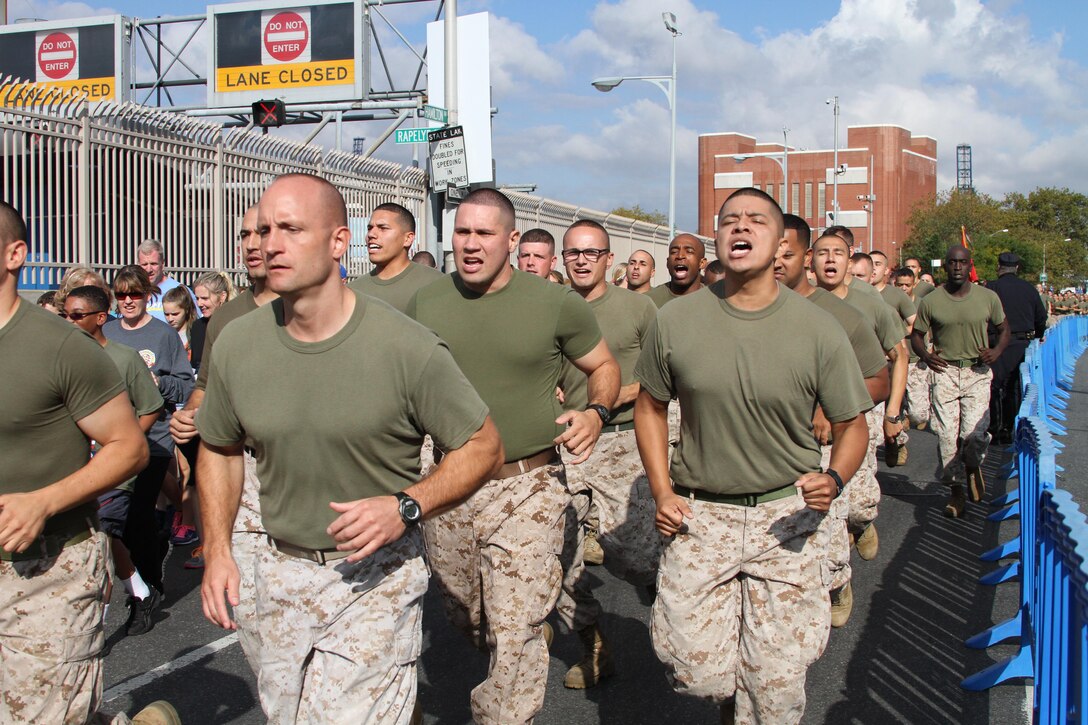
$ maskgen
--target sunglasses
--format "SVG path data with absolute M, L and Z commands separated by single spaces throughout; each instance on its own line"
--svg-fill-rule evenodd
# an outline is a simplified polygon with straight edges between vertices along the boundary
M 81 321 L 85 318 L 97 314 L 101 314 L 106 311 L 79 312 L 68 313 L 66 312 L 57 312 L 58 316 L 64 319 L 70 319 L 77 322 Z
M 116 292 L 115 290 L 115 295 L 118 300 L 131 299 L 142 299 L 146 296 L 144 294 L 136 292 Z

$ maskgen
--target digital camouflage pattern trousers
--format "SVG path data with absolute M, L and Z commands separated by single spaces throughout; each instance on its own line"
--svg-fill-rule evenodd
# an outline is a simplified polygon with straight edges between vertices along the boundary
M 940 480 L 948 484 L 966 482 L 965 467 L 981 467 L 989 444 L 989 404 L 992 373 L 985 364 L 962 368 L 950 366 L 941 372 L 931 371 L 931 383 L 932 427 L 938 438 L 938 463 L 937 474 Z
M 462 505 L 424 523 L 429 562 L 443 596 L 448 619 L 471 638 L 478 648 L 491 652 L 487 678 L 470 693 L 473 719 L 482 725 L 511 725 L 531 722 L 543 705 L 548 672 L 549 656 L 542 625 L 559 597 L 562 574 L 560 562 L 565 521 L 571 501 L 562 464 L 551 464 L 511 477 L 489 481 Z

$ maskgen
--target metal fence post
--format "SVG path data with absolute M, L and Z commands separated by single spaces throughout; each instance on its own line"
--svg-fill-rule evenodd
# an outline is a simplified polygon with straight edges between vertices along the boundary
M 90 200 L 91 178 L 91 118 L 85 103 L 80 110 L 80 135 L 76 176 L 77 196 L 77 217 L 76 222 L 77 236 L 77 264 L 91 265 L 91 205 Z

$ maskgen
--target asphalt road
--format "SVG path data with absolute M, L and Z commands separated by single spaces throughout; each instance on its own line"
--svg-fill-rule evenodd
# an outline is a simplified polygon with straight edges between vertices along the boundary
M 985 651 L 969 650 L 962 640 L 1011 615 L 1016 610 L 1016 583 L 991 588 L 978 585 L 977 578 L 995 566 L 978 561 L 977 554 L 1013 536 L 1016 522 L 997 525 L 985 521 L 988 504 L 971 504 L 965 520 L 948 520 L 942 514 L 946 493 L 934 480 L 937 441 L 930 431 L 913 431 L 908 465 L 888 470 L 881 461 L 879 475 L 883 496 L 878 524 L 882 550 L 872 563 L 853 558 L 855 610 L 846 628 L 833 631 L 823 658 L 808 671 L 806 723 L 1024 723 L 1025 683 L 1001 686 L 980 694 L 960 689 L 959 680 L 1014 652 L 1014 645 L 1000 645 Z M 120 630 L 125 614 L 122 595 L 115 591 L 106 626 L 111 649 L 106 660 L 106 711 L 133 711 L 157 698 L 172 701 L 187 724 L 265 723 L 256 695 L 255 678 L 235 641 L 202 619 L 199 600 L 199 574 L 180 567 L 187 551 L 176 551 L 169 563 L 166 604 L 152 633 L 125 639 Z M 562 682 L 565 670 L 581 656 L 576 637 L 557 631 L 541 725 L 584 723 L 718 723 L 717 707 L 672 693 L 653 653 L 648 632 L 649 604 L 644 595 L 597 567 L 591 569 L 605 613 L 601 622 L 617 659 L 617 675 L 588 691 L 564 690 Z M 446 623 L 434 588 L 425 602 L 425 640 L 418 688 L 427 723 L 457 724 L 470 722 L 469 692 L 486 674 L 487 660 Z M 993 447 L 985 467 L 990 497 L 1002 494 L 1007 485 L 997 472 L 1009 454 Z

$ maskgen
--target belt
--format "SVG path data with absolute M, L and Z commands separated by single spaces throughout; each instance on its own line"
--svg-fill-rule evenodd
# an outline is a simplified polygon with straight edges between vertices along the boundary
M 1029 331 L 1027 332 L 1017 332 L 1011 333 L 1013 338 L 1024 340 L 1030 340 L 1034 339 L 1035 335 L 1034 331 Z
M 508 478 L 526 473 L 546 465 L 560 463 L 561 459 L 557 448 L 548 448 L 532 456 L 506 463 L 501 467 L 495 478 L 500 479 Z
M 767 492 L 752 494 L 721 494 L 688 488 L 680 485 L 674 485 L 674 493 L 679 496 L 707 502 L 718 503 L 740 506 L 753 507 L 757 505 L 789 497 L 798 494 L 798 490 L 793 483 Z
M 279 553 L 296 558 L 314 562 L 323 567 L 327 562 L 343 559 L 351 555 L 355 551 L 341 551 L 334 548 L 330 549 L 312 549 L 296 546 L 268 535 L 268 541 Z
M 78 544 L 90 539 L 94 532 L 90 527 L 71 536 L 65 533 L 39 536 L 23 553 L 9 552 L 0 548 L 0 560 L 14 562 L 42 559 L 54 558 L 60 555 L 64 548 Z
M 612 425 L 605 425 L 602 429 L 601 433 L 613 433 L 629 431 L 634 429 L 634 422 L 632 421 L 627 423 Z
M 951 367 L 964 368 L 973 367 L 977 365 L 982 364 L 980 359 L 977 358 L 973 359 L 969 359 L 954 361 L 946 361 Z

